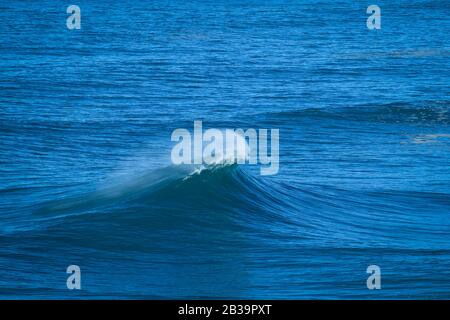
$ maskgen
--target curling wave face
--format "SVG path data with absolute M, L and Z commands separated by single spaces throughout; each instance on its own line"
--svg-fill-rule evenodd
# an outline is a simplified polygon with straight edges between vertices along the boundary
M 410 237 L 415 237 L 417 247 L 428 247 L 428 241 L 432 240 L 434 248 L 439 247 L 446 248 L 447 240 L 444 236 L 448 227 L 441 224 L 443 217 L 421 207 L 423 199 L 431 199 L 444 209 L 448 202 L 448 193 L 368 192 L 351 192 L 326 186 L 300 185 L 269 181 L 249 172 L 246 167 L 226 162 L 207 166 L 171 166 L 134 176 L 118 184 L 100 188 L 94 192 L 76 197 L 44 203 L 35 211 L 33 225 L 37 227 L 63 230 L 67 223 L 81 224 L 89 229 L 90 220 L 95 225 L 94 230 L 98 231 L 97 224 L 106 223 L 108 232 L 121 233 L 121 226 L 133 227 L 144 232 L 156 231 L 165 222 L 167 228 L 174 228 L 173 223 L 177 221 L 176 228 L 209 228 L 214 231 L 224 226 L 217 222 L 227 218 L 235 227 L 247 232 L 257 231 L 263 239 L 273 234 L 280 238 L 287 237 L 345 246 L 350 239 L 356 247 L 366 245 L 408 247 Z M 340 238 L 345 232 L 345 239 Z

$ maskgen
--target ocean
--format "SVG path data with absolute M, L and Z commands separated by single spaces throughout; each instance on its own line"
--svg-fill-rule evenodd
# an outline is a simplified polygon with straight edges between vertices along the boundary
M 450 299 L 450 2 L 446 0 L 390 1 L 312 0 L 122 1 L 75 1 L 80 10 L 81 28 L 71 30 L 66 26 L 68 4 L 57 1 L 32 1 L 0 0 L 0 299 Z M 279 129 L 279 172 L 264 176 L 256 164 L 224 164 L 201 169 L 171 163 L 172 132 L 179 127 L 192 131 L 195 121 L 202 120 L 204 128 Z M 381 29 L 367 29 L 367 6 L 378 5 L 381 10 Z M 67 268 L 72 265 L 79 266 L 81 289 L 69 290 Z M 367 268 L 374 265 L 380 269 L 381 287 L 369 291 Z

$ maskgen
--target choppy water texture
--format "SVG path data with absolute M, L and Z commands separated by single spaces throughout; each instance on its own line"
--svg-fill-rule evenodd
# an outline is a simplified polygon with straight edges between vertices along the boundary
M 450 45 L 450 6 L 448 1 L 118 1 L 76 1 L 82 13 L 81 30 L 66 29 L 66 5 L 56 1 L 0 1 L 0 297 L 5 298 L 213 298 L 450 298 L 450 172 Z M 238 165 L 215 167 L 191 175 L 191 168 L 170 166 L 171 132 L 176 128 L 192 129 L 194 120 L 203 120 L 205 128 L 278 128 L 280 132 L 280 173 L 274 176 L 260 176 L 258 167 Z M 377 3 L 382 9 L 382 30 L 370 31 L 366 28 L 366 6 Z M 82 291 L 66 289 L 66 267 L 73 264 L 81 266 Z M 382 290 L 366 289 L 366 268 L 373 263 L 381 267 Z

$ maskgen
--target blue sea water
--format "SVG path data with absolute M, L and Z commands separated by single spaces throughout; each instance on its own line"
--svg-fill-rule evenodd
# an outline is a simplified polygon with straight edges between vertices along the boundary
M 81 9 L 81 30 L 68 30 L 66 24 L 68 3 L 57 1 L 0 1 L 0 297 L 5 299 L 150 298 L 367 299 L 450 299 L 450 4 L 448 0 L 389 1 L 313 0 L 305 1 L 197 1 L 75 1 Z M 187 169 L 170 165 L 171 132 L 178 127 L 192 130 L 194 120 L 202 120 L 205 128 L 263 128 L 280 130 L 280 173 L 261 177 L 258 166 L 244 165 L 225 166 L 193 175 Z M 382 29 L 368 31 L 366 8 L 374 3 L 381 7 Z M 81 290 L 66 289 L 66 269 L 70 265 L 81 266 Z M 367 290 L 367 266 L 378 265 L 381 270 L 381 290 Z

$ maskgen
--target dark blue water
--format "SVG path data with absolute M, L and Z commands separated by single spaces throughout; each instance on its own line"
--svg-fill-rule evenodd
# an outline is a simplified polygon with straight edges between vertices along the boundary
M 450 4 L 447 0 L 413 1 L 119 1 L 75 1 L 81 7 L 81 30 L 66 29 L 67 4 L 55 1 L 0 1 L 0 297 L 5 298 L 421 298 L 450 299 Z M 205 128 L 263 128 L 280 130 L 280 173 L 262 177 L 257 166 L 241 165 L 225 166 L 191 176 L 188 169 L 170 166 L 171 132 L 178 127 L 192 130 L 193 120 L 202 120 Z M 370 31 L 366 28 L 367 5 L 378 4 L 382 11 L 382 29 Z M 82 290 L 68 290 L 66 268 L 73 263 L 81 267 Z M 367 290 L 367 267 L 373 264 L 380 266 L 382 290 Z

